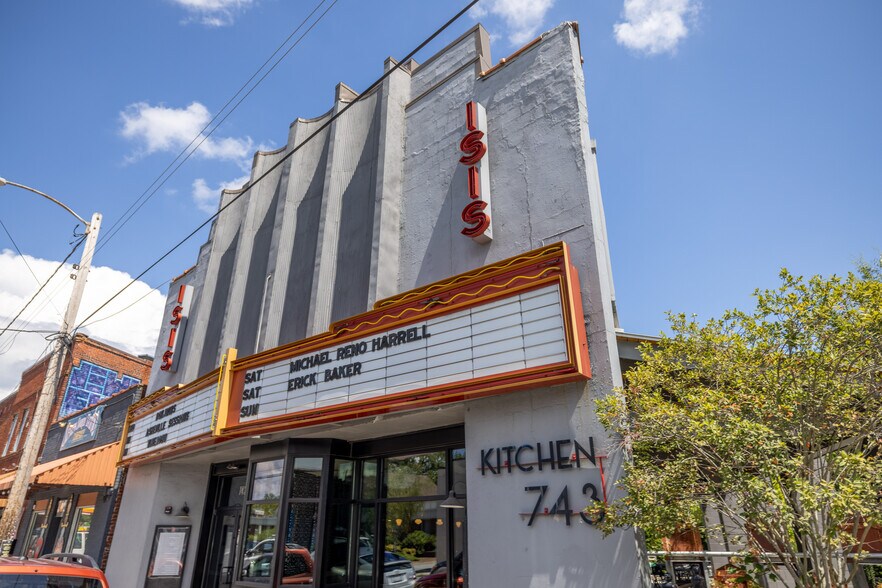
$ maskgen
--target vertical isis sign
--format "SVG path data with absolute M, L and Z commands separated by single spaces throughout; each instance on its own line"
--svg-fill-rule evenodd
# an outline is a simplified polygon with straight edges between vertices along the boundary
M 178 292 L 177 303 L 173 308 L 168 323 L 171 326 L 168 337 L 167 348 L 163 354 L 160 369 L 164 371 L 177 372 L 177 366 L 174 360 L 175 353 L 181 348 L 182 342 L 186 328 L 192 294 L 192 286 L 186 285 L 181 285 Z
M 469 202 L 463 210 L 461 216 L 467 227 L 461 230 L 462 234 L 479 243 L 489 243 L 492 239 L 492 233 L 490 203 L 490 184 L 488 158 L 486 111 L 482 105 L 471 100 L 466 106 L 466 119 L 467 133 L 461 141 L 459 146 L 463 156 L 458 160 L 468 168 L 467 173 Z

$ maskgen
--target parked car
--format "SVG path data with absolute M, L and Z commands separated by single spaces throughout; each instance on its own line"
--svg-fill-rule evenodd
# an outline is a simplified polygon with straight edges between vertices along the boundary
M 80 554 L 59 554 L 46 555 L 40 558 L 32 559 L 21 557 L 0 557 L 0 588 L 12 588 L 20 586 L 30 588 L 54 588 L 60 586 L 67 588 L 109 588 L 105 576 L 91 557 Z
M 411 562 L 405 558 L 389 551 L 384 551 L 383 588 L 413 588 L 415 580 L 415 571 Z M 359 567 L 359 575 L 367 578 L 371 577 L 374 556 L 373 552 L 365 552 L 361 550 L 358 563 Z
M 313 560 L 311 555 L 305 547 L 292 543 L 285 543 L 282 584 L 296 585 L 301 584 L 311 584 L 313 580 Z M 246 550 L 243 565 L 244 577 L 269 577 L 272 573 L 271 567 L 273 556 L 275 539 L 266 539 L 256 544 L 250 549 Z
M 448 571 L 447 566 L 447 561 L 440 561 L 433 566 L 428 575 L 422 577 L 416 580 L 415 588 L 446 588 Z M 454 572 L 454 581 L 456 586 L 462 586 L 464 581 L 463 574 L 462 553 L 458 553 L 453 560 Z

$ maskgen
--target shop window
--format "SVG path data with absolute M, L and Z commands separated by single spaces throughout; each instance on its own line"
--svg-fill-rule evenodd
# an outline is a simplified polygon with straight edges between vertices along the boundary
M 75 512 L 70 527 L 70 536 L 68 542 L 67 552 L 80 554 L 84 554 L 91 527 L 94 510 L 94 506 L 78 506 Z
M 466 566 L 465 557 L 466 525 L 465 510 L 442 508 L 441 504 L 448 496 L 449 490 L 454 490 L 458 498 L 465 500 L 465 449 L 450 450 L 363 460 L 361 464 L 360 492 L 357 501 L 357 528 L 354 533 L 356 570 L 354 583 L 355 588 L 374 588 L 378 586 L 418 586 L 428 588 L 443 588 L 466 585 Z M 336 576 L 326 575 L 329 581 L 339 581 Z M 341 514 L 345 510 L 341 503 L 338 508 Z
M 319 498 L 321 489 L 321 480 L 322 458 L 295 458 L 292 470 L 292 478 L 291 489 L 289 498 Z
M 411 580 L 415 577 L 435 576 L 446 585 L 446 568 L 441 571 L 442 563 L 446 560 L 449 522 L 445 509 L 439 508 L 440 500 L 433 501 L 391 502 L 386 504 L 384 548 L 382 570 L 385 585 L 395 585 Z
M 10 445 L 14 436 L 16 429 L 18 421 L 18 414 L 15 414 L 11 425 L 9 431 L 7 439 L 5 443 L 2 455 L 5 456 L 8 454 Z
M 317 544 L 323 463 L 324 459 L 316 457 L 298 457 L 293 459 L 287 515 L 282 573 L 282 584 L 313 585 L 315 580 L 314 560 Z
M 250 501 L 276 500 L 281 496 L 282 468 L 283 464 L 282 460 L 272 460 L 274 461 L 260 462 L 255 464 L 254 471 L 254 476 L 251 493 L 249 497 Z
M 65 533 L 69 522 L 68 518 L 71 499 L 58 499 L 56 502 L 55 514 L 56 524 L 56 533 L 54 545 L 51 552 L 54 553 L 63 552 L 65 543 Z
M 362 462 L 362 491 L 361 498 L 366 500 L 371 499 L 375 499 L 379 496 L 377 492 L 378 488 L 377 480 L 378 476 L 378 462 L 375 458 L 371 460 L 366 460 Z
M 32 511 L 27 536 L 27 541 L 24 553 L 26 557 L 33 558 L 42 555 L 47 527 L 48 522 L 47 517 L 49 504 L 50 500 L 40 500 L 35 502 Z
M 15 453 L 18 449 L 23 433 L 28 424 L 29 409 L 25 408 L 23 414 L 22 413 L 21 425 L 15 438 L 15 441 L 11 450 L 12 453 Z
M 273 572 L 275 545 L 278 533 L 279 499 L 281 494 L 283 459 L 254 463 L 252 474 L 251 491 L 246 502 L 246 521 L 243 552 L 240 564 L 240 579 L 248 582 L 269 583 Z
M 386 460 L 385 475 L 386 498 L 433 495 L 446 495 L 446 481 L 443 477 L 443 473 L 446 469 L 446 457 L 445 452 L 435 452 L 409 456 L 389 458 Z
M 330 501 L 328 509 L 328 528 L 331 536 L 326 543 L 327 547 L 323 554 L 325 584 L 331 585 L 347 582 L 350 568 L 350 547 L 352 539 L 351 524 L 353 507 L 355 462 L 349 459 L 336 459 L 333 464 L 330 483 Z
M 376 534 L 377 510 L 377 505 L 363 505 L 360 510 L 360 516 L 358 533 L 357 562 L 358 566 L 356 588 L 370 588 L 374 587 L 373 578 L 373 557 L 377 540 Z

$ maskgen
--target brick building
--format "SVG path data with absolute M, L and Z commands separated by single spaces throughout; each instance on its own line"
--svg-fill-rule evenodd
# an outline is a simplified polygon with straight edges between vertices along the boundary
M 105 524 L 115 503 L 117 480 L 116 458 L 127 407 L 142 396 L 152 363 L 149 358 L 137 357 L 80 334 L 76 335 L 63 367 L 59 386 L 53 401 L 50 419 L 41 447 L 40 457 L 32 475 L 30 491 L 24 508 L 14 553 L 37 555 L 50 552 L 55 547 L 85 552 L 100 558 Z M 8 493 L 15 475 L 48 365 L 48 356 L 41 359 L 23 373 L 18 389 L 0 403 L 0 507 L 5 507 Z M 93 516 L 101 533 L 101 541 L 86 542 L 90 525 L 94 531 Z

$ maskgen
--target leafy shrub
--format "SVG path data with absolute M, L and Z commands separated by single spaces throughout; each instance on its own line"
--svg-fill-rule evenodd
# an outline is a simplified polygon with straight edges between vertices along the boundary
M 402 542 L 402 546 L 406 548 L 413 548 L 419 556 L 428 551 L 434 551 L 436 541 L 434 536 L 420 530 L 416 530 L 407 535 Z

